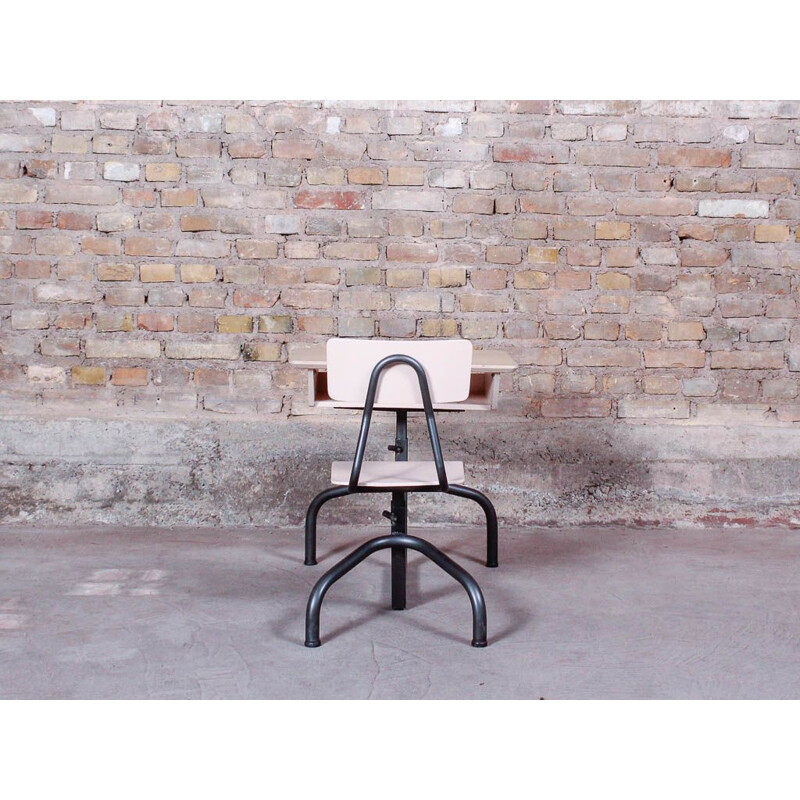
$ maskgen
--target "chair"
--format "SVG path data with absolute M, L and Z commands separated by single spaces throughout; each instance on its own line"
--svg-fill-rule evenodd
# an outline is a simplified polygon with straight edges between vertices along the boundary
M 330 476 L 334 487 L 324 490 L 312 500 L 305 518 L 305 565 L 316 565 L 316 522 L 321 505 L 335 498 L 358 493 L 391 492 L 390 510 L 382 513 L 391 521 L 391 533 L 366 542 L 327 571 L 314 586 L 307 604 L 305 646 L 319 647 L 320 608 L 325 595 L 332 585 L 372 553 L 391 548 L 391 609 L 406 609 L 406 570 L 408 549 L 422 553 L 460 583 L 469 595 L 473 616 L 473 647 L 487 646 L 486 607 L 481 589 L 470 574 L 428 541 L 407 533 L 407 492 L 441 492 L 474 500 L 484 509 L 487 526 L 487 567 L 498 566 L 497 516 L 491 501 L 478 490 L 466 486 L 462 461 L 444 461 L 434 415 L 434 404 L 459 403 L 469 396 L 472 355 L 472 343 L 463 340 L 405 341 L 332 339 L 327 342 L 327 385 L 329 397 L 340 407 L 364 408 L 353 462 L 333 462 Z M 363 461 L 372 415 L 377 409 L 396 413 L 395 442 L 387 448 L 395 454 L 394 462 Z M 408 412 L 424 412 L 434 461 L 409 461 L 408 456 Z

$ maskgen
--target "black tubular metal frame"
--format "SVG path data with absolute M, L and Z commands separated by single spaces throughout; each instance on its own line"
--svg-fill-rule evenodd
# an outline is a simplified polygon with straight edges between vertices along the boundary
M 391 522 L 391 534 L 368 541 L 336 564 L 319 579 L 313 588 L 307 604 L 305 643 L 307 647 L 320 647 L 319 628 L 322 601 L 332 585 L 371 554 L 383 549 L 391 548 L 391 607 L 395 610 L 406 609 L 406 579 L 407 551 L 411 549 L 423 554 L 459 582 L 469 595 L 473 616 L 473 647 L 487 646 L 486 608 L 482 591 L 473 577 L 431 543 L 407 533 L 407 492 L 441 492 L 470 499 L 478 503 L 485 513 L 487 529 L 487 567 L 498 567 L 498 528 L 496 511 L 488 497 L 474 488 L 448 483 L 426 374 L 420 362 L 408 355 L 398 354 L 384 357 L 372 370 L 365 400 L 359 436 L 348 485 L 329 488 L 318 494 L 311 502 L 305 518 L 305 565 L 316 565 L 316 528 L 318 512 L 328 500 L 352 494 L 391 492 L 391 509 L 383 513 Z M 404 363 L 414 369 L 418 379 L 437 476 L 437 484 L 426 486 L 366 487 L 358 485 L 380 376 L 385 368 Z M 408 409 L 382 409 L 396 412 L 395 443 L 388 448 L 395 453 L 395 461 L 408 461 Z

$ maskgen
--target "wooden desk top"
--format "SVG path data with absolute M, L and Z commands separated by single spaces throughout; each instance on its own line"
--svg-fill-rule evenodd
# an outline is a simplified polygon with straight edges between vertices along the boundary
M 510 372 L 516 369 L 518 365 L 506 351 L 496 350 L 481 350 L 473 349 L 472 373 L 499 373 Z M 289 345 L 289 361 L 291 365 L 325 372 L 327 368 L 326 357 L 326 344 L 311 344 L 297 343 Z

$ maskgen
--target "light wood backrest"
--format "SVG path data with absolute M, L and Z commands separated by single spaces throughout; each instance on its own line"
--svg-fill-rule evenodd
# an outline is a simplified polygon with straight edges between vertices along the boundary
M 384 357 L 397 354 L 408 355 L 420 362 L 425 370 L 433 403 L 450 403 L 464 401 L 469 395 L 473 345 L 467 340 L 400 341 L 396 340 L 361 340 L 348 338 L 327 340 L 327 371 L 328 393 L 332 400 L 349 403 L 362 403 L 365 399 L 373 367 Z M 382 372 L 376 397 L 376 406 L 404 408 L 421 407 L 422 399 L 416 372 L 408 365 L 398 364 L 387 368 Z

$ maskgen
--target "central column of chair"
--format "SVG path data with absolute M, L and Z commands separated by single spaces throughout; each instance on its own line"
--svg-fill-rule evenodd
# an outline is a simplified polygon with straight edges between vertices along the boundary
M 406 603 L 407 547 L 394 547 L 391 551 L 391 578 L 392 610 L 405 610 Z M 384 516 L 388 516 L 391 521 L 391 535 L 407 535 L 407 492 L 398 490 L 392 492 L 391 508 L 389 513 L 384 512 Z M 395 445 L 388 447 L 395 452 L 395 461 L 408 461 L 407 410 L 397 410 Z

